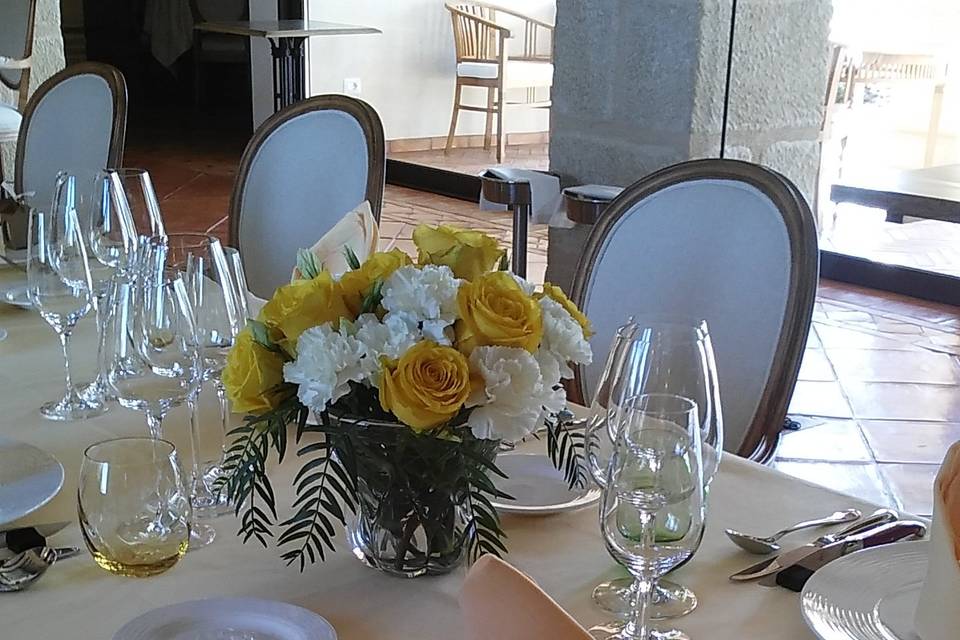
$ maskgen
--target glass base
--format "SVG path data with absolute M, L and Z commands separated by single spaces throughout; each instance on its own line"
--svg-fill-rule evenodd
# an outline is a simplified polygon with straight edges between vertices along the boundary
M 45 419 L 57 421 L 77 421 L 91 418 L 107 413 L 108 407 L 103 401 L 97 401 L 93 399 L 84 399 L 72 388 L 66 396 L 59 400 L 46 403 L 40 407 L 39 411 Z
M 213 542 L 216 536 L 216 530 L 210 525 L 194 521 L 191 525 L 189 545 L 188 552 L 196 550 L 207 546 Z
M 690 589 L 669 580 L 660 579 L 654 591 L 651 612 L 651 619 L 658 620 L 677 618 L 688 614 L 694 610 L 698 604 L 696 596 Z M 633 580 L 629 578 L 621 578 L 602 583 L 595 588 L 592 595 L 594 602 L 602 609 L 619 616 L 628 617 L 632 610 L 632 590 Z
M 195 517 L 199 519 L 210 519 L 219 517 L 233 512 L 234 508 L 228 499 L 226 491 L 217 491 L 215 484 L 218 478 L 223 474 L 218 466 L 213 465 L 206 468 L 196 485 L 195 492 L 191 499 Z
M 622 621 L 618 620 L 605 624 L 595 626 L 589 629 L 590 635 L 598 640 L 690 640 L 689 636 L 682 631 L 672 628 L 662 628 L 658 627 L 650 628 L 648 633 L 644 639 L 632 629 L 632 625 L 627 625 Z

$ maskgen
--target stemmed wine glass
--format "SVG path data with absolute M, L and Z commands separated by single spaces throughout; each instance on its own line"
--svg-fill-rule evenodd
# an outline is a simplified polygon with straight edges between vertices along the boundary
M 690 556 L 698 544 L 702 529 L 691 527 L 681 535 L 666 542 L 657 538 L 656 518 L 664 510 L 682 508 L 687 515 L 702 522 L 705 508 L 702 464 L 701 431 L 696 403 L 682 396 L 656 393 L 632 397 L 623 406 L 624 420 L 606 474 L 600 512 L 601 530 L 608 552 L 633 575 L 636 581 L 630 619 L 622 627 L 620 619 L 592 631 L 612 633 L 606 637 L 621 640 L 686 640 L 687 635 L 675 629 L 656 629 L 651 624 L 651 607 L 657 582 L 664 573 Z
M 109 171 L 115 176 L 111 188 L 117 189 L 117 196 L 129 212 L 137 232 L 141 237 L 146 238 L 165 235 L 166 233 L 158 199 L 149 173 L 146 169 L 132 168 L 119 168 Z
M 56 213 L 46 213 L 34 209 L 29 212 L 27 256 L 27 296 L 31 303 L 57 334 L 61 344 L 65 363 L 65 395 L 59 400 L 44 404 L 40 409 L 41 414 L 48 419 L 63 421 L 86 419 L 103 413 L 103 405 L 88 403 L 73 385 L 70 367 L 69 342 L 76 325 L 93 308 L 93 290 L 86 250 L 75 209 L 66 208 Z
M 684 323 L 660 321 L 638 323 L 632 319 L 617 331 L 595 393 L 587 426 L 585 443 L 588 465 L 596 482 L 603 487 L 609 459 L 624 419 L 625 402 L 630 398 L 645 393 L 670 393 L 692 398 L 698 406 L 703 450 L 705 492 L 716 472 L 722 451 L 723 425 L 716 366 L 706 321 Z M 668 580 L 661 580 L 654 595 L 652 617 L 658 619 L 677 617 L 688 613 L 696 607 L 696 595 L 688 588 Z M 627 577 L 601 583 L 593 592 L 593 599 L 602 609 L 621 614 L 629 613 L 635 582 Z M 658 536 L 665 541 L 679 534 L 678 526 L 685 523 L 685 519 L 667 509 L 657 517 Z
M 202 363 L 204 381 L 212 381 L 216 388 L 220 404 L 221 432 L 221 446 L 229 417 L 225 394 L 220 378 L 230 349 L 246 322 L 245 306 L 245 290 L 240 290 L 235 268 L 231 268 L 227 255 L 219 240 L 211 235 L 192 233 L 171 233 L 161 240 L 167 248 L 166 266 L 182 274 L 191 301 Z M 216 492 L 203 479 L 211 472 L 201 473 L 199 467 L 195 469 L 194 508 L 206 515 L 218 515 L 227 511 L 229 506 L 222 492 Z M 199 426 L 197 397 L 187 401 L 191 411 L 192 435 L 195 448 L 199 453 Z

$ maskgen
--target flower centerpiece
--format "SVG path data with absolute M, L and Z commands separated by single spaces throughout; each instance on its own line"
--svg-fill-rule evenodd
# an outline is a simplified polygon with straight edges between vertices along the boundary
M 288 563 L 312 563 L 334 549 L 335 523 L 347 528 L 349 543 L 369 564 L 392 573 L 408 576 L 448 572 L 467 556 L 505 552 L 504 537 L 491 498 L 509 499 L 493 483 L 489 474 L 500 474 L 494 458 L 501 443 L 517 442 L 545 425 L 551 456 L 572 485 L 585 482 L 575 437 L 556 416 L 566 405 L 561 379 L 572 377 L 571 363 L 590 363 L 589 322 L 559 288 L 546 284 L 539 293 L 532 284 L 505 271 L 505 252 L 487 234 L 454 228 L 419 226 L 413 235 L 419 254 L 416 264 L 402 250 L 374 253 L 361 263 L 347 247 L 348 270 L 336 278 L 308 251 L 300 251 L 292 283 L 280 287 L 235 342 L 222 377 L 234 410 L 249 414 L 226 452 L 223 486 L 236 507 L 245 541 L 254 538 L 265 546 L 276 525 L 283 529 L 276 541 Z M 272 450 L 282 462 L 293 437 L 300 468 L 294 481 L 296 496 L 290 517 L 280 518 L 267 467 Z

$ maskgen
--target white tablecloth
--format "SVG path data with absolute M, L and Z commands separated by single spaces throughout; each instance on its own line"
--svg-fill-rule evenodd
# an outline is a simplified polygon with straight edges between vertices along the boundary
M 454 639 L 462 636 L 456 599 L 464 570 L 445 577 L 401 580 L 364 567 L 344 549 L 302 573 L 280 561 L 278 550 L 240 544 L 233 515 L 214 521 L 219 537 L 210 547 L 188 553 L 178 566 L 161 576 L 143 579 L 114 577 L 96 566 L 88 555 L 60 562 L 29 591 L 0 595 L 0 639 L 9 640 L 107 639 L 128 620 L 152 608 L 190 599 L 217 596 L 256 596 L 281 600 L 310 608 L 332 621 L 342 639 Z M 799 640 L 813 637 L 801 620 L 796 593 L 727 581 L 727 575 L 757 560 L 738 550 L 723 536 L 723 528 L 732 526 L 745 531 L 768 532 L 795 521 L 852 506 L 872 511 L 873 506 L 728 455 L 712 490 L 708 529 L 698 555 L 674 576 L 698 593 L 700 608 L 677 623 L 696 640 L 760 639 Z M 90 443 L 113 435 L 146 433 L 141 416 L 118 407 L 101 418 L 79 423 L 53 423 L 40 418 L 36 407 L 61 392 L 59 351 L 52 331 L 36 314 L 0 305 L 0 323 L 11 335 L 0 344 L 0 434 L 37 445 L 56 455 L 66 469 L 66 483 L 59 496 L 29 518 L 32 523 L 68 519 L 75 523 L 51 541 L 58 545 L 83 545 L 76 521 L 76 485 L 83 448 Z M 595 509 L 586 509 L 577 513 L 537 518 L 505 517 L 504 523 L 511 552 L 507 559 L 532 577 L 587 627 L 607 617 L 591 604 L 590 591 L 599 581 L 620 574 L 600 540 Z M 92 321 L 86 320 L 77 335 L 78 362 L 88 367 L 92 361 Z M 275 485 L 280 503 L 289 499 L 292 470 L 289 465 L 278 474 Z M 0 270 L 0 286 L 10 282 L 11 270 Z M 797 534 L 787 540 L 799 544 L 814 537 Z

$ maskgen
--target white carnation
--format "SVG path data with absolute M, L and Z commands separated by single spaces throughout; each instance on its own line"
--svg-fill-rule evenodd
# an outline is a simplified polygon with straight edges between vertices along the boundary
M 284 380 L 299 385 L 298 397 L 303 404 L 315 412 L 320 412 L 349 392 L 349 380 L 358 382 L 366 377 L 365 348 L 357 339 L 335 331 L 329 322 L 302 332 L 298 340 L 296 360 L 284 365 Z
M 580 325 L 560 303 L 546 296 L 539 300 L 543 322 L 543 335 L 537 359 L 552 370 L 554 365 L 549 360 L 554 360 L 562 378 L 573 378 L 573 372 L 568 363 L 590 364 L 592 360 L 592 351 Z
M 474 407 L 468 419 L 468 423 L 474 436 L 483 439 L 496 439 L 515 443 L 535 430 L 546 412 L 554 413 L 563 408 L 565 400 L 563 391 L 544 384 L 539 365 L 532 355 L 523 349 L 497 346 L 475 348 L 470 357 L 471 372 L 484 380 L 484 387 L 473 392 L 467 402 L 467 407 Z
M 414 320 L 433 339 L 437 336 L 442 336 L 445 328 L 453 323 L 457 316 L 457 292 L 461 281 L 454 277 L 448 266 L 425 265 L 421 267 L 405 266 L 395 271 L 384 281 L 381 304 L 386 311 L 403 315 Z
M 362 314 L 355 324 L 355 336 L 365 353 L 361 366 L 363 371 L 363 380 L 377 386 L 380 368 L 380 357 L 386 357 L 392 359 L 398 358 L 421 338 L 415 320 L 403 314 L 390 313 L 382 321 L 378 320 L 375 314 Z
M 521 277 L 511 273 L 513 278 L 521 288 L 526 295 L 531 296 L 535 293 L 536 289 L 536 285 L 533 283 L 528 281 Z

